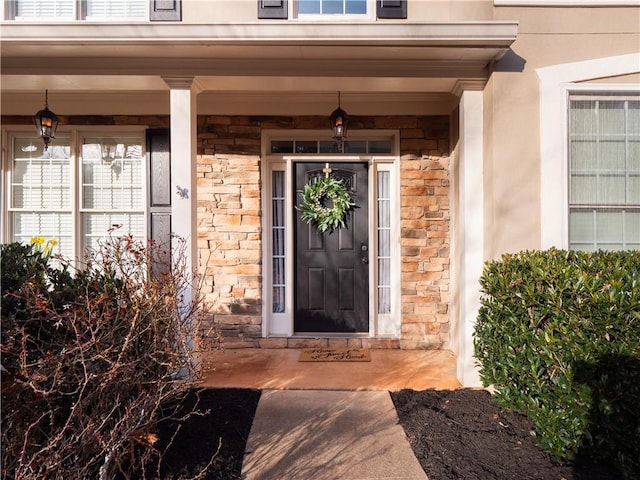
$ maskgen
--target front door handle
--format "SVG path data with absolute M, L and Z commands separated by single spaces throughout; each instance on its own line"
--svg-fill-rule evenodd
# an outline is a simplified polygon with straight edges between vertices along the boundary
M 368 245 L 364 243 L 361 243 L 360 249 L 362 253 L 361 262 L 364 265 L 368 264 Z

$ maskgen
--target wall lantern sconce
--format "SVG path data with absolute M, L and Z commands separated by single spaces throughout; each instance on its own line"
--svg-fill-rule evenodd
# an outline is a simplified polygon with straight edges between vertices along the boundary
M 340 92 L 338 92 L 338 108 L 332 112 L 329 118 L 330 123 L 333 134 L 332 138 L 335 140 L 339 152 L 343 153 L 343 142 L 347 135 L 347 130 L 349 117 L 345 111 L 340 108 Z
M 53 112 L 48 109 L 48 90 L 45 90 L 45 108 L 37 112 L 34 118 L 35 123 L 38 131 L 38 135 L 42 138 L 45 146 L 44 150 L 46 151 L 51 139 L 55 139 L 55 134 L 59 121 L 57 116 Z

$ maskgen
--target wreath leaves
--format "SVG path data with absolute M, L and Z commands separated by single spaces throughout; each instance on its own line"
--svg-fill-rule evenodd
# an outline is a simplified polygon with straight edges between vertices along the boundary
M 295 208 L 302 213 L 301 219 L 308 224 L 312 224 L 323 234 L 326 230 L 330 233 L 341 227 L 345 227 L 344 220 L 350 211 L 357 207 L 352 199 L 343 181 L 329 177 L 318 177 L 305 185 L 302 191 L 299 192 L 301 199 L 301 203 Z M 327 206 L 330 201 L 332 206 Z

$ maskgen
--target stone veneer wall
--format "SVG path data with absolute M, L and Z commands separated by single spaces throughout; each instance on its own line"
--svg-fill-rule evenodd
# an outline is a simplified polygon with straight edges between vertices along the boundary
M 262 129 L 327 129 L 326 117 L 281 117 L 203 116 L 198 119 L 198 212 L 199 224 L 198 243 L 200 262 L 206 276 L 206 298 L 213 309 L 213 321 L 221 334 L 226 347 L 255 347 L 365 346 L 383 348 L 449 348 L 449 244 L 450 240 L 449 183 L 449 117 L 431 117 L 399 116 L 381 117 L 352 117 L 350 129 L 400 129 L 401 172 L 402 332 L 401 340 L 352 338 L 289 339 L 279 338 L 261 339 L 261 273 L 260 146 Z
M 450 233 L 449 188 L 450 175 L 449 116 L 427 116 L 351 117 L 351 129 L 396 129 L 400 131 L 401 172 L 402 334 L 401 340 L 369 339 L 307 339 L 261 338 L 261 305 L 262 301 L 260 155 L 261 129 L 327 129 L 327 119 L 321 117 L 198 116 L 198 248 L 200 273 L 204 275 L 203 281 L 205 298 L 211 308 L 211 320 L 222 335 L 225 347 L 254 347 L 361 346 L 385 348 L 449 348 L 449 257 Z M 143 125 L 151 127 L 169 127 L 169 116 L 61 116 L 61 125 Z M 3 126 L 32 124 L 32 117 L 2 116 Z

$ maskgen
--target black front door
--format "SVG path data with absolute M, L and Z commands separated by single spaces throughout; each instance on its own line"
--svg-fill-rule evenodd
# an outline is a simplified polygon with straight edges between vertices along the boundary
M 369 264 L 368 219 L 368 165 L 364 163 L 330 163 L 330 175 L 345 182 L 357 206 L 346 218 L 345 227 L 332 232 L 320 233 L 314 226 L 302 221 L 300 212 L 296 210 L 295 237 L 295 308 L 294 329 L 296 333 L 313 332 L 369 332 L 369 287 L 368 280 Z M 326 163 L 295 163 L 295 190 L 296 206 L 300 200 L 299 193 L 307 183 L 318 176 L 325 176 Z

